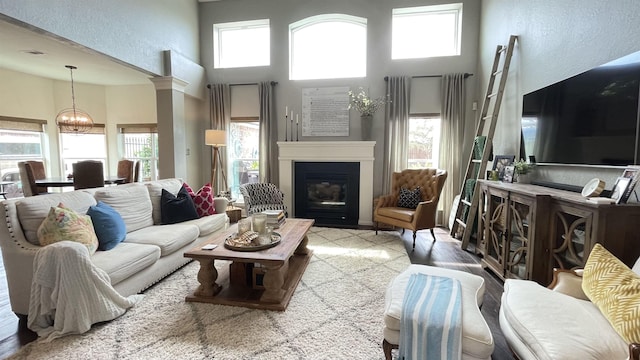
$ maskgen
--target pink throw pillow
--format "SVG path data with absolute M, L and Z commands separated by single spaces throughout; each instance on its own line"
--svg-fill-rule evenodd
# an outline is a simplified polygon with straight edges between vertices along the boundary
M 192 198 L 196 208 L 199 217 L 216 214 L 214 199 L 210 183 L 205 184 L 196 194 L 192 189 L 187 183 L 183 183 L 183 186 Z

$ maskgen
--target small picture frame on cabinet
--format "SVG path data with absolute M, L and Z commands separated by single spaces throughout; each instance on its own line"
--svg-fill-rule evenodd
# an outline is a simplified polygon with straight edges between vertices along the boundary
M 508 183 L 512 183 L 513 181 L 514 174 L 515 168 L 514 166 L 505 166 L 504 171 L 503 182 Z
M 506 166 L 512 165 L 515 159 L 515 155 L 497 155 L 494 157 L 492 170 L 497 170 L 498 174 L 498 179 L 503 181 L 505 169 Z
M 622 175 L 623 178 L 627 178 L 631 179 L 630 182 L 624 192 L 621 196 L 619 203 L 626 203 L 630 200 L 632 194 L 634 194 L 636 185 L 640 179 L 640 167 L 630 167 L 625 168 L 625 169 Z M 638 202 L 637 194 L 634 199 L 631 199 L 633 201 Z
M 611 194 L 610 198 L 615 200 L 617 205 L 618 204 L 622 202 L 621 201 L 623 195 L 631 182 L 631 178 L 622 177 L 618 177 L 616 182 L 612 190 L 611 189 Z

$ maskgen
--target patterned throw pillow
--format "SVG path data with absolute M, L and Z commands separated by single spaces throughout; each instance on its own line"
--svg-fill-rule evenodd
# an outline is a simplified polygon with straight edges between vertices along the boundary
M 71 209 L 65 208 L 61 202 L 57 207 L 51 207 L 50 211 L 37 230 L 37 237 L 41 246 L 45 246 L 53 243 L 67 240 L 77 242 L 87 246 L 90 254 L 94 254 L 98 247 L 98 241 L 91 219 L 88 215 L 82 215 L 77 213 Z
M 398 202 L 398 207 L 401 207 L 413 209 L 417 208 L 418 204 L 420 203 L 421 199 L 420 187 L 417 187 L 413 190 L 409 190 L 401 187 Z
M 213 192 L 212 188 L 210 183 L 205 184 L 196 194 L 189 185 L 185 182 L 183 186 L 187 191 L 191 197 L 194 203 L 197 212 L 199 217 L 216 214 Z
M 583 291 L 587 296 L 600 310 L 620 336 L 630 343 L 640 343 L 640 276 L 636 274 L 617 258 L 599 244 L 596 243 L 591 252 L 584 268 L 582 286 Z

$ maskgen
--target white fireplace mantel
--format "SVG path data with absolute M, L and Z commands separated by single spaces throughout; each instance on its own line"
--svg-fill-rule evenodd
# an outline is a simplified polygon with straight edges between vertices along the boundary
M 279 185 L 285 196 L 285 203 L 289 210 L 290 215 L 295 214 L 295 210 L 293 206 L 295 195 L 293 189 L 294 180 L 293 165 L 295 161 L 326 162 L 360 162 L 359 220 L 358 225 L 372 225 L 373 189 L 373 170 L 375 141 L 277 141 L 279 152 Z

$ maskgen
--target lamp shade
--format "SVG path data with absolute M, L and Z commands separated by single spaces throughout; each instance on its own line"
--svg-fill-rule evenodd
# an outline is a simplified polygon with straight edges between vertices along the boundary
M 206 130 L 205 135 L 205 141 L 206 145 L 208 145 L 216 147 L 226 146 L 226 131 L 222 130 Z

